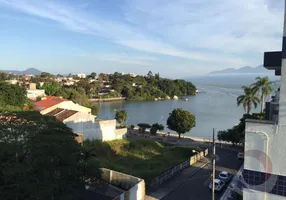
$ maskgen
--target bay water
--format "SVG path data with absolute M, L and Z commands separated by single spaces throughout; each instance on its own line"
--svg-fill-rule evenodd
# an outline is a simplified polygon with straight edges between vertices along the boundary
M 162 123 L 165 127 L 164 131 L 174 133 L 174 131 L 169 130 L 167 127 L 166 122 L 170 112 L 176 108 L 181 108 L 189 111 L 196 116 L 196 126 L 189 132 L 184 135 L 208 139 L 211 139 L 213 127 L 217 131 L 231 128 L 238 123 L 244 112 L 243 107 L 237 107 L 236 100 L 237 96 L 243 93 L 242 89 L 238 88 L 201 85 L 197 85 L 200 92 L 197 96 L 185 96 L 189 101 L 177 100 L 151 101 L 128 101 L 104 102 L 99 104 L 100 108 L 99 119 L 114 119 L 116 110 L 122 109 L 126 110 L 128 115 L 126 123 L 130 125 L 132 124 L 136 126 L 139 123 L 147 123 L 151 124 L 156 123 Z

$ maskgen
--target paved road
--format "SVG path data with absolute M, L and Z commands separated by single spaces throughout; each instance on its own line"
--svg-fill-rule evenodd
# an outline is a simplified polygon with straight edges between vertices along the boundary
M 205 166 L 205 167 L 201 169 L 192 177 L 190 181 L 184 183 L 175 189 L 173 191 L 163 198 L 163 200 L 211 200 L 211 192 L 208 187 L 211 179 L 210 178 L 212 172 L 212 168 L 211 164 Z M 216 162 L 217 166 L 216 175 L 221 171 L 227 171 L 233 174 L 239 169 L 242 163 L 243 162 L 236 160 L 237 152 L 226 149 L 221 149 L 217 148 L 218 161 Z M 216 200 L 219 200 L 223 192 L 221 192 L 216 194 Z

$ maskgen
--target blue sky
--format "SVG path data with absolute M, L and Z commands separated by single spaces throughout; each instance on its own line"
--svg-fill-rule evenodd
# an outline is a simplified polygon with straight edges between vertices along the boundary
M 257 66 L 263 62 L 263 51 L 280 50 L 282 44 L 283 0 L 141 0 L 0 0 L 0 69 L 24 69 L 33 67 L 53 73 L 106 72 L 130 72 L 144 74 L 151 70 L 167 77 L 187 77 L 207 73 L 211 71 L 230 67 Z

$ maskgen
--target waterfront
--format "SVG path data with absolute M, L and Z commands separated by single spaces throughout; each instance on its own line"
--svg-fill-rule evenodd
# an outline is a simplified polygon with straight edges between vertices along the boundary
M 128 101 L 108 102 L 100 103 L 100 109 L 99 118 L 104 119 L 113 119 L 117 109 L 123 109 L 127 111 L 128 115 L 127 124 L 131 125 L 132 124 L 136 125 L 142 122 L 153 124 L 151 123 L 162 123 L 165 127 L 164 132 L 173 131 L 167 130 L 166 121 L 171 111 L 176 108 L 181 108 L 189 111 L 196 116 L 196 127 L 184 135 L 209 139 L 211 138 L 213 128 L 220 130 L 229 128 L 238 123 L 244 111 L 241 107 L 237 107 L 236 102 L 237 96 L 241 94 L 242 90 L 238 88 L 232 88 L 209 86 L 197 86 L 200 91 L 200 94 L 193 96 L 188 96 L 188 101 L 177 100 L 155 101 Z

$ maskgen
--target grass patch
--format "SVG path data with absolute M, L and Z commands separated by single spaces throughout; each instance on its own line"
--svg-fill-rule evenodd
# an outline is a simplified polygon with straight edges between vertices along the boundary
M 189 158 L 193 154 L 192 150 L 196 150 L 199 151 L 200 149 L 196 147 L 186 147 L 168 146 L 158 142 L 147 139 L 125 139 L 123 140 L 117 140 L 106 142 L 101 142 L 97 140 L 87 140 L 84 142 L 84 146 L 87 150 L 91 150 L 96 153 L 96 155 L 100 162 L 101 166 L 110 169 L 114 170 L 139 177 L 144 179 L 147 183 L 151 180 L 156 176 L 167 170 L 172 167 L 184 161 Z

